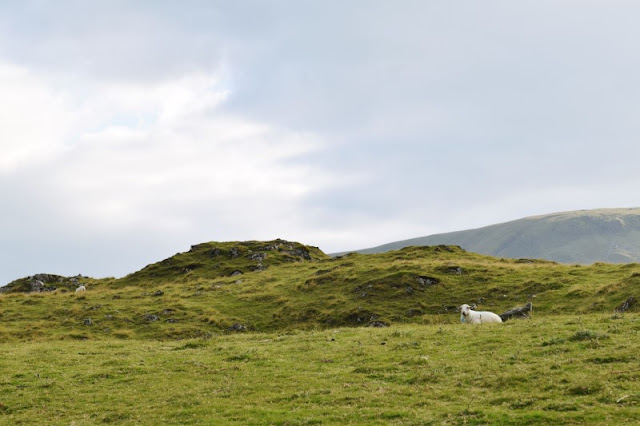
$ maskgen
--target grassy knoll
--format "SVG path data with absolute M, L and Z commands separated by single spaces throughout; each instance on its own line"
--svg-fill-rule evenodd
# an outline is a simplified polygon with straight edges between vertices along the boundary
M 289 424 L 633 424 L 640 416 L 640 357 L 637 350 L 640 331 L 640 317 L 636 314 L 614 315 L 596 314 L 542 317 L 490 326 L 434 325 L 402 325 L 385 328 L 342 328 L 319 330 L 214 335 L 204 338 L 175 341 L 105 339 L 0 343 L 0 424 L 17 424 Z
M 467 252 L 455 247 L 412 247 L 394 252 L 372 255 L 354 254 L 335 259 L 297 247 L 293 250 L 304 255 L 290 258 L 288 253 L 267 253 L 265 259 L 255 247 L 238 256 L 230 255 L 235 246 L 210 243 L 146 268 L 123 279 L 85 280 L 89 289 L 85 294 L 76 294 L 64 285 L 51 292 L 0 294 L 0 341 L 73 340 L 116 338 L 121 339 L 155 339 L 168 340 L 210 336 L 240 325 L 249 332 L 261 332 L 354 326 L 383 326 L 403 324 L 441 324 L 458 322 L 454 307 L 467 303 L 500 313 L 532 300 L 535 313 L 544 315 L 610 313 L 630 296 L 640 297 L 640 264 L 579 266 L 529 260 L 499 259 Z

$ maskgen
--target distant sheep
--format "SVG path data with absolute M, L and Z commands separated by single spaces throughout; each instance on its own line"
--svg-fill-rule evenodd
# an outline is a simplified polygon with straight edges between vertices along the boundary
M 461 323 L 475 324 L 490 323 L 501 323 L 503 322 L 500 316 L 492 312 L 484 311 L 476 311 L 472 310 L 470 306 L 466 304 L 460 305 L 461 315 Z
M 84 285 L 80 285 L 75 291 L 77 293 L 81 292 L 85 292 L 86 291 L 86 287 Z

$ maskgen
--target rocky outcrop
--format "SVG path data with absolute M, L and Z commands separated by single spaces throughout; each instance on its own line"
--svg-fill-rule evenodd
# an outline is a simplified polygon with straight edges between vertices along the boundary
M 173 281 L 186 276 L 190 279 L 225 277 L 263 271 L 271 267 L 285 263 L 308 262 L 326 260 L 330 258 L 316 247 L 308 246 L 299 243 L 278 239 L 270 241 L 218 242 L 210 242 L 192 245 L 187 252 L 180 253 L 156 263 L 148 265 L 142 269 L 121 279 L 121 283 L 132 284 L 165 281 Z
M 503 322 L 505 322 L 510 319 L 519 318 L 531 318 L 532 312 L 533 307 L 531 301 L 524 306 L 515 308 L 508 311 L 499 315 Z
M 636 300 L 634 296 L 630 296 L 619 306 L 614 310 L 617 312 L 624 312 L 628 310 L 633 307 L 636 303 Z
M 20 293 L 43 292 L 48 292 L 53 291 L 59 288 L 63 288 L 68 290 L 72 290 L 78 287 L 82 282 L 83 276 L 79 275 L 75 277 L 67 277 L 51 274 L 46 274 L 42 273 L 16 280 L 3 287 L 0 287 L 0 293 Z

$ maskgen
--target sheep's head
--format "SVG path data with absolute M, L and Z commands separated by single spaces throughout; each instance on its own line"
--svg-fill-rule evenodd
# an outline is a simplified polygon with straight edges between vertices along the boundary
M 459 307 L 462 315 L 466 317 L 467 316 L 468 316 L 471 309 L 469 305 L 465 304 L 464 304 Z

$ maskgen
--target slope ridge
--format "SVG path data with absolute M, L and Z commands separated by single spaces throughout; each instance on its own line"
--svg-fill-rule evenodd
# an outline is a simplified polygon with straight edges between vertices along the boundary
M 626 208 L 624 209 L 602 209 L 573 211 L 534 216 L 475 229 L 440 234 L 389 243 L 375 247 L 356 251 L 363 254 L 380 253 L 409 246 L 437 245 L 441 244 L 458 245 L 469 251 L 497 257 L 518 258 L 540 258 L 565 263 L 589 264 L 594 262 L 627 263 L 640 261 L 640 208 Z

